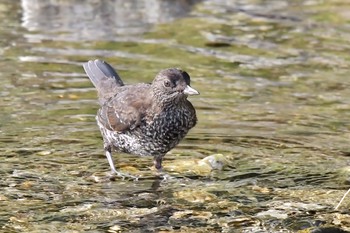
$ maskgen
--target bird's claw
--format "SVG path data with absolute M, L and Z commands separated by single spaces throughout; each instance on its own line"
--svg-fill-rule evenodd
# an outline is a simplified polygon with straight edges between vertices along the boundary
M 116 177 L 120 177 L 123 180 L 131 180 L 138 181 L 139 177 L 140 176 L 137 176 L 131 175 L 127 173 L 123 173 L 116 170 L 112 170 L 110 175 L 111 175 L 112 178 Z

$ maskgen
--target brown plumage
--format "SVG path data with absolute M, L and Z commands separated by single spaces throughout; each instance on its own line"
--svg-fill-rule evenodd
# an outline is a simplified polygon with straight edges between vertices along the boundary
M 98 60 L 86 62 L 83 66 L 85 71 L 96 88 L 98 92 L 100 107 L 97 114 L 96 119 L 103 138 L 106 155 L 113 173 L 122 174 L 115 169 L 111 155 L 112 150 L 124 152 L 142 156 L 153 156 L 155 167 L 161 169 L 162 160 L 165 154 L 170 150 L 175 147 L 191 128 L 195 126 L 197 119 L 195 110 L 191 103 L 187 100 L 188 95 L 195 95 L 199 94 L 196 90 L 190 87 L 190 76 L 184 71 L 173 68 L 163 70 L 157 74 L 151 85 L 143 83 L 131 85 L 125 85 L 114 69 L 108 63 Z

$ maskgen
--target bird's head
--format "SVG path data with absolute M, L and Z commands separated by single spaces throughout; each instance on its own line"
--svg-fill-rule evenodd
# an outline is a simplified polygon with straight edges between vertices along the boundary
M 190 77 L 187 72 L 174 68 L 169 68 L 171 69 L 166 69 L 159 72 L 155 78 L 152 84 L 152 88 L 155 95 L 162 100 L 166 101 L 170 100 L 174 100 L 185 99 L 190 95 L 197 95 L 200 93 L 190 86 Z

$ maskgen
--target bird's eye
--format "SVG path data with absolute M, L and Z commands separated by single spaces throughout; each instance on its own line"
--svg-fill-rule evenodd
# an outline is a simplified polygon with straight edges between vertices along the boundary
M 169 80 L 166 80 L 164 83 L 165 88 L 166 87 L 170 87 L 171 83 Z

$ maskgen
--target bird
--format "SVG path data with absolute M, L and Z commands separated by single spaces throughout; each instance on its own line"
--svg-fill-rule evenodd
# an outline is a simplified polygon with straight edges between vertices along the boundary
M 104 151 L 111 169 L 111 173 L 123 177 L 135 177 L 130 175 L 122 173 L 115 168 L 112 156 L 112 151 L 127 153 L 140 156 L 153 156 L 153 162 L 156 169 L 161 172 L 163 158 L 167 152 L 174 148 L 186 135 L 190 129 L 196 125 L 197 121 L 196 110 L 187 98 L 192 95 L 199 95 L 198 91 L 190 86 L 190 77 L 188 73 L 178 68 L 170 68 L 162 70 L 157 74 L 151 83 L 141 83 L 125 85 L 116 71 L 111 65 L 104 61 L 98 60 L 91 60 L 83 64 L 85 72 L 96 89 L 98 94 L 98 100 L 100 107 L 97 112 L 96 118 L 97 124 L 100 130 L 103 140 Z

